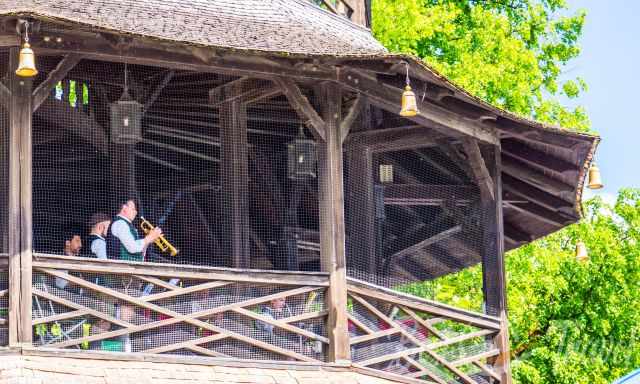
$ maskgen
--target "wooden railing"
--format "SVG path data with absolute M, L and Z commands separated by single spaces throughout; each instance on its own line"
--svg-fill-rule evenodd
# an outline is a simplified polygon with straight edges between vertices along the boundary
M 229 357 L 244 359 L 287 360 L 314 362 L 324 361 L 328 343 L 324 297 L 329 277 L 322 273 L 296 273 L 265 271 L 247 271 L 231 269 L 126 262 L 46 255 L 33 255 L 33 338 L 35 347 L 90 349 L 131 352 Z
M 500 382 L 500 376 L 491 366 L 490 362 L 501 353 L 492 339 L 500 333 L 501 325 L 499 318 L 463 310 L 386 289 L 356 280 L 350 280 L 348 286 L 351 354 L 354 364 L 387 372 L 387 373 L 442 384 L 453 382 L 457 383 L 476 384 L 488 382 L 492 379 Z

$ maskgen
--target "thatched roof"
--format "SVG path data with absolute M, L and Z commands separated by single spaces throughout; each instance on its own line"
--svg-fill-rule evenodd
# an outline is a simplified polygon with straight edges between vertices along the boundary
M 2 0 L 0 4 L 0 15 L 27 14 L 37 17 L 78 23 L 102 29 L 179 42 L 224 48 L 305 54 L 377 54 L 386 52 L 384 47 L 372 37 L 369 31 L 341 17 L 330 13 L 305 0 L 121 0 Z

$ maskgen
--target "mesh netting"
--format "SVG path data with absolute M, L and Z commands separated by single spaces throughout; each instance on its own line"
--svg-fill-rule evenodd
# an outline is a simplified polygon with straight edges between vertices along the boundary
M 89 221 L 93 214 L 101 212 L 112 218 L 118 214 L 123 199 L 135 199 L 138 216 L 133 223 L 141 237 L 140 216 L 163 229 L 165 238 L 180 251 L 175 258 L 150 245 L 144 260 L 186 264 L 285 270 L 319 270 L 319 248 L 315 141 L 283 96 L 276 95 L 270 82 L 249 81 L 229 76 L 82 60 L 58 86 L 33 116 L 33 175 L 34 247 L 36 252 L 93 256 L 89 236 L 92 230 Z M 57 58 L 42 58 L 40 77 L 44 77 L 56 66 Z M 82 247 L 69 250 L 65 244 L 77 235 L 82 241 Z
M 434 130 L 419 126 L 392 113 L 373 108 L 352 130 L 345 147 L 345 203 L 347 234 L 347 263 L 351 277 L 387 287 L 401 288 L 408 283 L 432 280 L 481 262 L 484 252 L 497 253 L 484 246 L 486 241 L 491 235 L 487 230 L 491 214 L 496 214 L 483 205 L 480 192 L 463 145 L 459 140 L 445 136 Z

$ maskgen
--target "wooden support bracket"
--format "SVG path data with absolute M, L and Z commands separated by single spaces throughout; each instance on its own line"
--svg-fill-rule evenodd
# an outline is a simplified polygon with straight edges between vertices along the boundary
M 279 86 L 293 108 L 300 117 L 312 130 L 317 139 L 325 140 L 326 125 L 324 120 L 320 117 L 307 98 L 295 82 L 291 79 L 280 77 L 276 77 L 272 80 Z
M 82 55 L 72 54 L 67 54 L 58 64 L 54 70 L 49 75 L 46 80 L 39 85 L 33 92 L 33 100 L 32 111 L 35 112 L 49 96 L 56 85 L 65 78 L 65 77 L 82 59 Z
M 484 159 L 483 158 L 477 141 L 469 139 L 463 140 L 463 145 L 468 158 L 473 175 L 483 197 L 490 200 L 495 201 L 494 184 Z

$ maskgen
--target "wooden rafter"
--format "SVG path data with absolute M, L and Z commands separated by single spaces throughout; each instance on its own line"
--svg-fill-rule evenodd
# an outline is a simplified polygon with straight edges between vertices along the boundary
M 474 176 L 475 181 L 479 188 L 482 196 L 485 199 L 495 200 L 494 183 L 481 152 L 477 141 L 468 139 L 464 139 L 463 142 L 463 146 L 468 157 L 471 170 Z
M 162 92 L 173 78 L 175 75 L 175 71 L 171 70 L 166 72 L 161 81 L 157 83 L 157 84 L 154 88 L 149 94 L 146 98 L 145 103 L 143 109 L 143 114 L 146 114 L 151 108 L 158 98 Z
M 60 61 L 56 67 L 49 75 L 46 80 L 39 85 L 33 92 L 33 104 L 32 109 L 34 113 L 50 95 L 57 84 L 64 79 L 67 75 L 83 58 L 81 55 L 71 53 L 64 56 L 64 58 Z
M 309 126 L 316 137 L 324 141 L 325 139 L 326 124 L 313 107 L 296 83 L 291 79 L 280 77 L 275 77 L 274 82 L 279 86 L 293 108 L 303 121 Z
M 396 252 L 390 256 L 389 255 L 389 260 L 396 259 L 415 254 L 431 245 L 448 238 L 462 231 L 462 225 L 458 225 L 448 229 L 428 238 L 427 238 Z
M 546 192 L 559 197 L 567 202 L 573 201 L 573 195 L 575 190 L 574 186 L 567 184 L 544 173 L 531 168 L 527 166 L 520 161 L 506 156 L 502 157 L 502 169 L 503 173 Z
M 253 78 L 245 76 L 214 88 L 209 91 L 209 101 L 212 106 L 218 106 L 224 103 L 238 101 L 245 103 L 253 102 L 264 99 L 265 92 L 273 98 L 274 88 L 270 81 Z
M 346 116 L 340 125 L 341 139 L 343 143 L 345 141 L 354 123 L 364 108 L 368 105 L 368 101 L 366 96 L 359 94 L 353 104 L 350 108 Z

